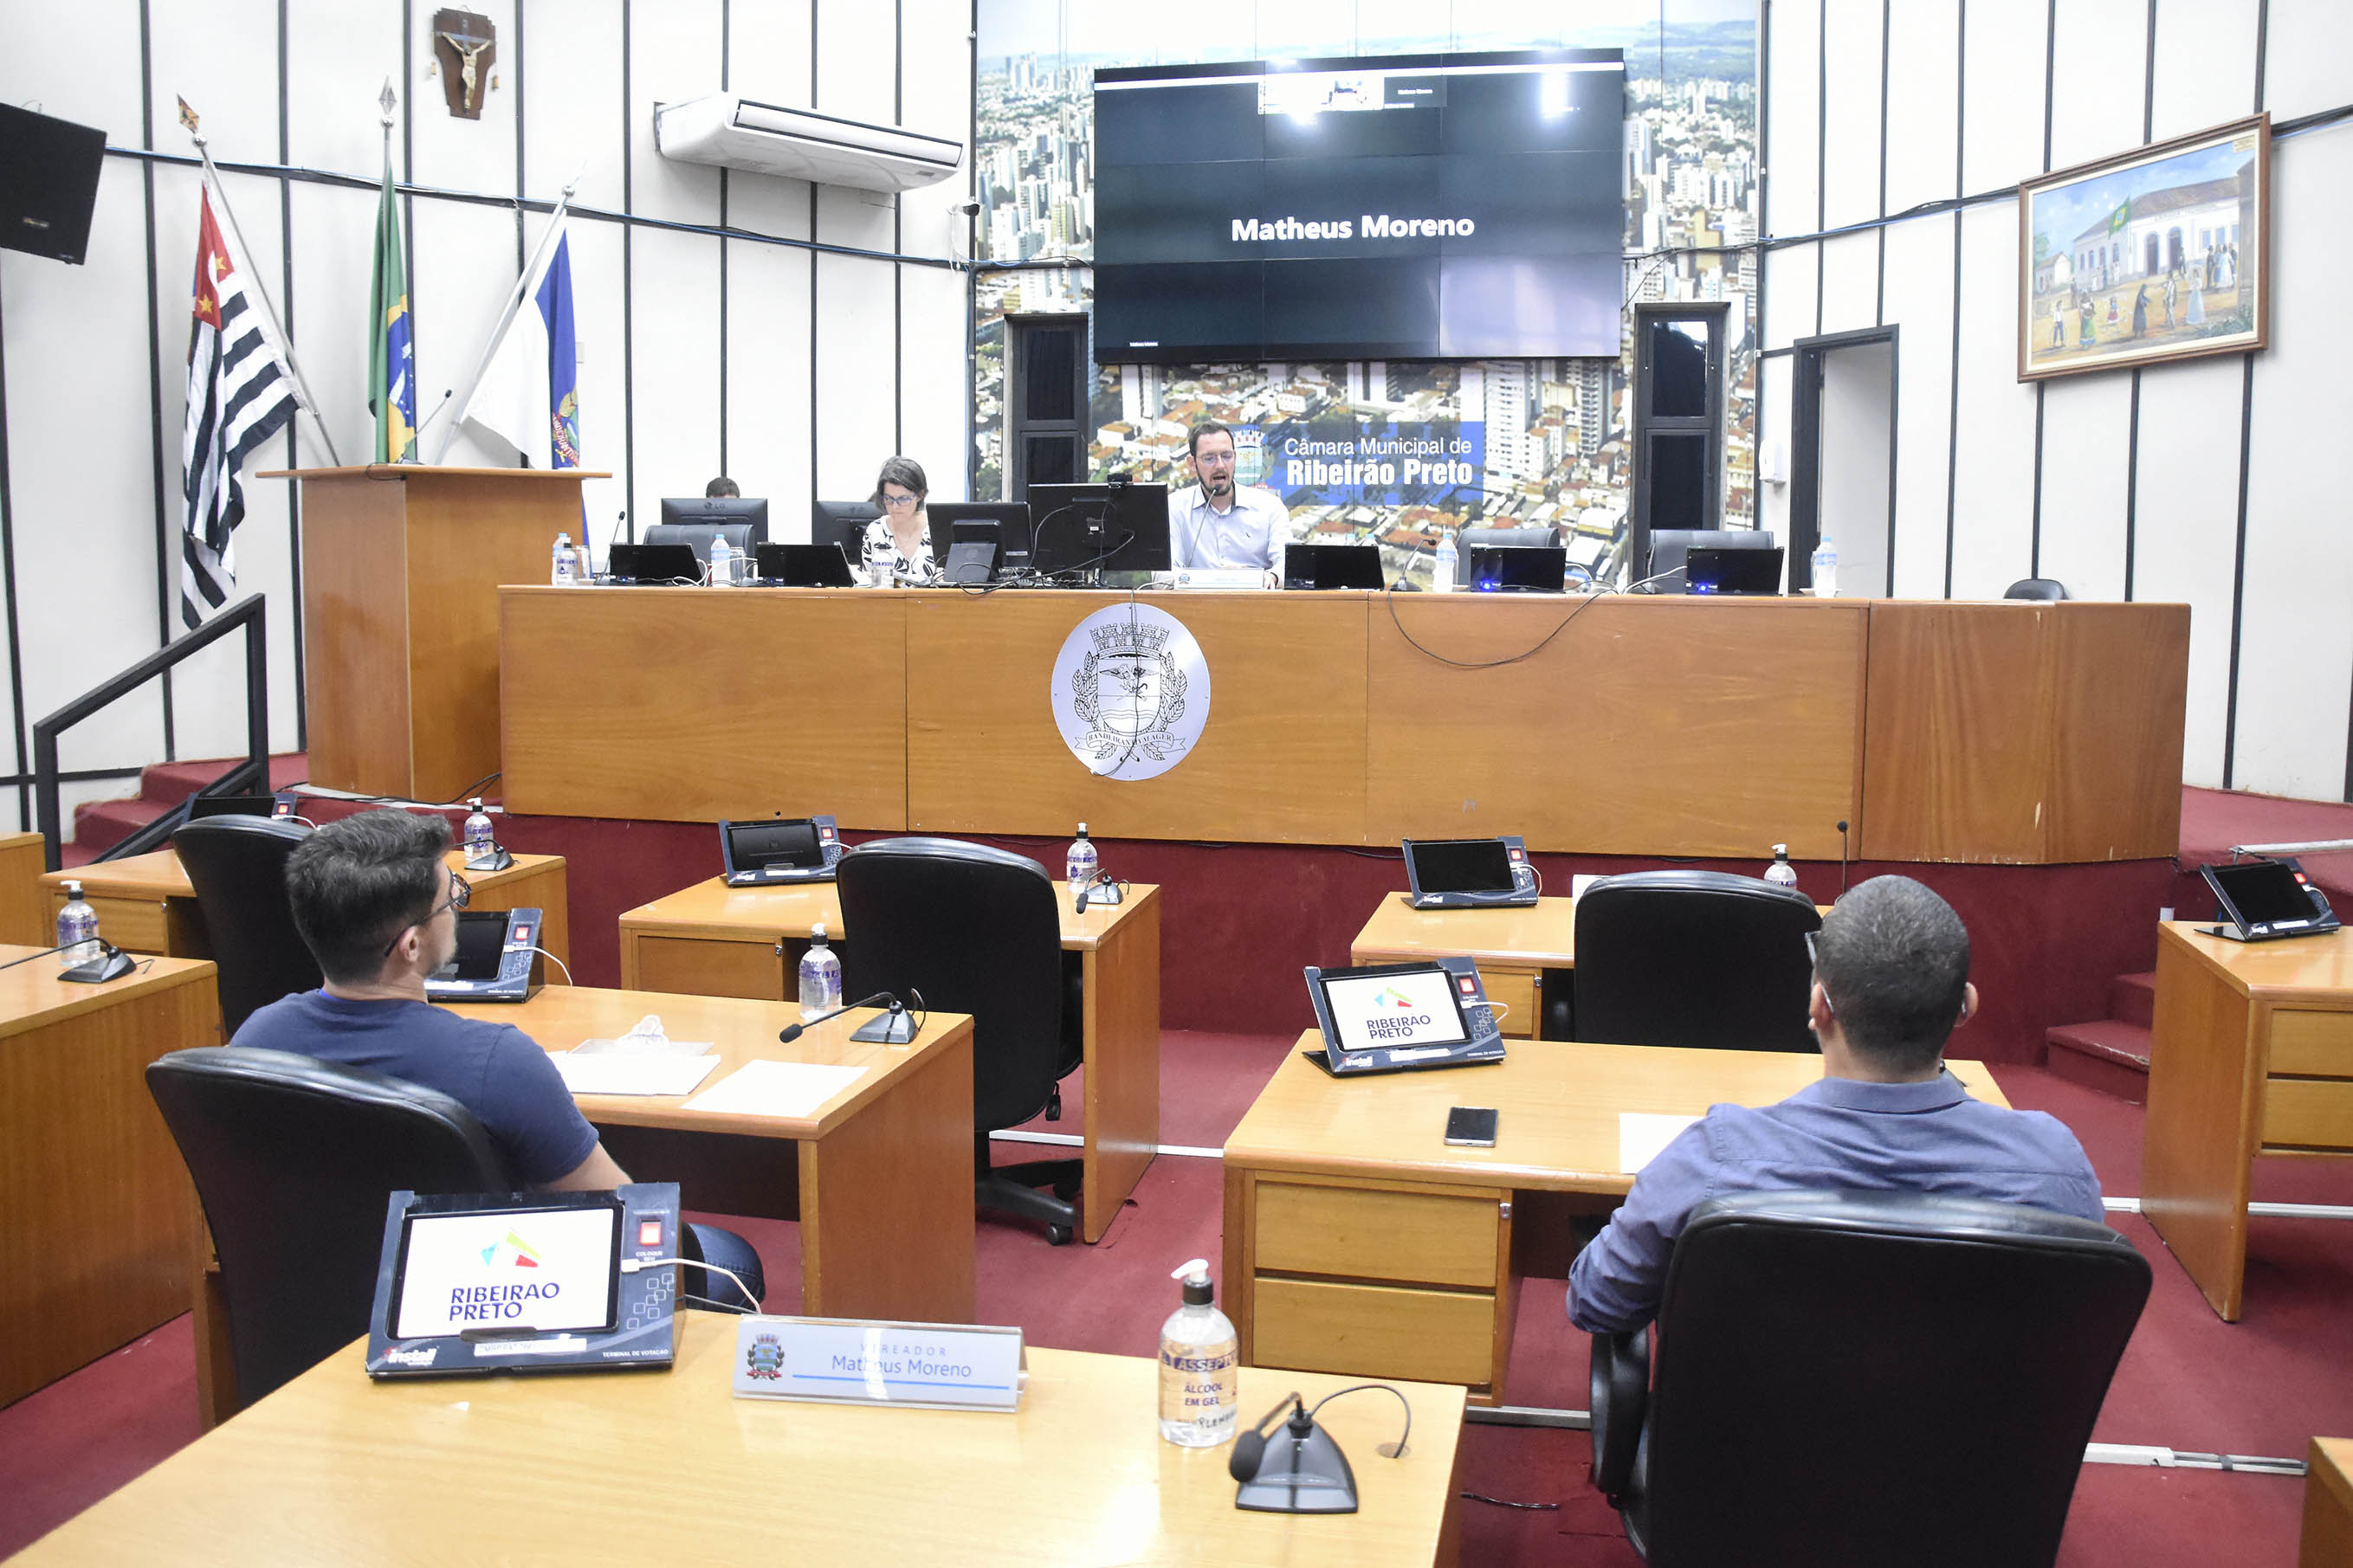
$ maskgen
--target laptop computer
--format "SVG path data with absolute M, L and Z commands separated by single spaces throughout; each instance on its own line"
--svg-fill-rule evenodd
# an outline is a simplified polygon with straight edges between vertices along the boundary
M 610 549 L 605 583 L 615 585 L 694 585 L 702 583 L 704 571 L 692 548 L 685 544 L 614 543 Z
M 1471 548 L 1468 586 L 1471 592 L 1562 593 L 1565 587 L 1567 554 L 1563 547 L 1514 545 L 1499 546 L 1475 545 Z
M 1326 970 L 1308 965 L 1304 973 L 1325 1050 L 1306 1052 L 1309 1059 L 1335 1077 L 1487 1064 L 1504 1060 L 1505 1049 L 1472 959 L 1449 956 L 1424 962 Z
M 856 585 L 856 579 L 843 548 L 838 543 L 765 543 L 755 546 L 754 560 L 760 581 L 764 585 L 798 587 L 848 587 Z
M 1694 595 L 1708 594 L 1778 595 L 1781 591 L 1781 579 L 1785 552 L 1779 547 L 1758 549 L 1694 546 L 1686 552 L 1685 592 Z
M 1534 906 L 1538 900 L 1539 879 L 1520 836 L 1504 836 L 1486 839 L 1401 840 L 1410 889 L 1409 900 L 1415 909 Z
M 805 819 L 775 818 L 748 821 L 723 821 L 719 824 L 725 881 L 732 888 L 834 880 L 836 865 L 845 851 L 833 816 L 819 816 Z
M 2314 885 L 2295 858 L 2282 857 L 2200 866 L 2200 872 L 2215 897 L 2225 923 L 2203 929 L 2209 934 L 2245 942 L 2324 934 L 2339 929 L 2340 922 L 2322 890 Z

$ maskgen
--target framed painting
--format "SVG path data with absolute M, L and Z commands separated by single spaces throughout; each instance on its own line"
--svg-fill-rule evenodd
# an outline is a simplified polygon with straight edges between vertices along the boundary
M 2023 381 L 2263 349 L 2267 344 L 2270 121 L 2262 114 L 2040 177 L 2020 185 L 2019 378 Z

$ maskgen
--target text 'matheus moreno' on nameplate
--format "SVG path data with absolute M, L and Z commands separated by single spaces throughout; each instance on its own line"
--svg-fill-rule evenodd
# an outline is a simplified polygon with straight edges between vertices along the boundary
M 749 1315 L 739 1318 L 732 1387 L 737 1396 L 840 1402 L 911 1407 L 1014 1411 L 1026 1379 L 1026 1361 L 1020 1328 Z

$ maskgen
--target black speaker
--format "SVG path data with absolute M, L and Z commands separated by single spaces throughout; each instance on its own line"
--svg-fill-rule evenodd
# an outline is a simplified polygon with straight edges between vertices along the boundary
M 0 105 L 0 247 L 80 265 L 84 258 L 106 139 L 105 132 L 8 105 Z

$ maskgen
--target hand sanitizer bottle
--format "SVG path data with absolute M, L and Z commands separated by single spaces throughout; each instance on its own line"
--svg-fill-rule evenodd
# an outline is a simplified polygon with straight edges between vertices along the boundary
M 1211 1447 L 1229 1440 L 1236 1431 L 1238 1405 L 1238 1336 L 1230 1321 L 1213 1305 L 1214 1290 L 1206 1259 L 1195 1258 L 1180 1266 L 1170 1277 L 1182 1282 L 1182 1306 L 1164 1322 L 1159 1343 L 1159 1431 L 1165 1440 L 1185 1447 Z
M 1451 593 L 1455 591 L 1459 555 L 1458 546 L 1452 533 L 1441 534 L 1436 549 L 1433 570 L 1432 591 L 1438 593 Z
M 483 801 L 478 797 L 468 800 L 470 811 L 463 828 L 464 863 L 469 870 L 494 869 L 498 853 L 491 820 L 483 808 Z
M 577 557 L 567 532 L 558 532 L 552 549 L 551 584 L 559 587 L 571 587 L 579 585 Z
M 68 880 L 64 885 L 68 899 L 58 916 L 56 927 L 60 968 L 70 968 L 100 955 L 102 951 L 98 940 L 98 918 L 92 906 L 85 900 L 79 880 Z
M 798 1001 L 804 1021 L 836 1009 L 840 1005 L 842 980 L 839 960 L 828 947 L 825 922 L 820 921 L 814 923 L 810 943 L 798 966 Z
M 1077 836 L 1066 852 L 1066 880 L 1073 900 L 1094 882 L 1099 864 L 1098 854 L 1089 837 L 1087 825 L 1082 822 L 1078 825 Z
M 1778 886 L 1794 889 L 1797 883 L 1797 875 L 1789 860 L 1787 845 L 1778 844 L 1773 847 L 1775 858 L 1764 872 L 1764 880 Z
M 1838 557 L 1834 542 L 1827 538 L 1822 538 L 1811 556 L 1811 589 L 1813 595 L 1819 598 L 1831 598 L 1837 595 L 1836 578 Z

